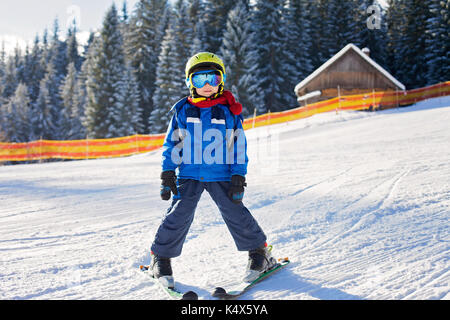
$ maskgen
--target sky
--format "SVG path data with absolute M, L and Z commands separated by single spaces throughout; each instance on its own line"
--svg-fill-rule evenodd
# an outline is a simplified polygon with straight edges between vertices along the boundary
M 58 18 L 61 38 L 65 37 L 67 26 L 70 25 L 75 17 L 78 22 L 78 28 L 80 32 L 80 38 L 87 39 L 90 30 L 95 30 L 101 27 L 102 21 L 108 8 L 115 2 L 118 9 L 122 9 L 123 0 L 15 0 L 0 0 L 0 45 L 4 41 L 6 51 L 10 52 L 15 48 L 17 43 L 21 48 L 25 47 L 26 43 L 31 43 L 37 34 L 41 37 L 46 27 L 51 35 L 53 28 L 53 24 L 56 17 Z M 129 13 L 133 10 L 138 0 L 127 0 Z

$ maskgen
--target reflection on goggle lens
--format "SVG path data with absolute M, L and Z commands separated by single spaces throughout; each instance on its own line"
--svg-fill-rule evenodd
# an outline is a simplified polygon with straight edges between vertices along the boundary
M 222 81 L 222 78 L 221 73 L 213 70 L 206 70 L 208 71 L 203 71 L 197 72 L 193 74 L 191 79 L 192 83 L 193 86 L 197 88 L 201 88 L 205 86 L 208 82 L 211 86 L 215 87 L 219 85 Z

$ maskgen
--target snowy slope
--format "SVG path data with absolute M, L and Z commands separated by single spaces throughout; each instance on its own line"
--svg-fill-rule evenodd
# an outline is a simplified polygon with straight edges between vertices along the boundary
M 286 124 L 249 130 L 250 162 L 245 203 L 264 229 L 277 255 L 290 257 L 292 262 L 289 268 L 260 284 L 259 289 L 243 295 L 242 299 L 450 299 L 450 262 L 450 98 L 439 98 L 422 102 L 412 107 L 375 113 L 353 112 L 324 114 Z M 168 204 L 159 199 L 160 150 L 145 155 L 116 159 L 64 162 L 0 167 L 0 299 L 161 299 L 165 296 L 137 271 L 138 265 L 149 262 L 149 246 Z M 246 266 L 246 252 L 238 252 L 211 198 L 204 192 L 181 257 L 173 261 L 174 274 L 181 288 L 197 290 L 201 298 L 209 298 L 209 293 L 216 285 L 229 286 L 239 281 Z

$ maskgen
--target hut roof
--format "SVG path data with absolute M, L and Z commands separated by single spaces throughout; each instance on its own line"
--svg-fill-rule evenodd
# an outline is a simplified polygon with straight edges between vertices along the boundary
M 309 82 L 320 74 L 336 61 L 338 59 L 350 50 L 354 51 L 358 54 L 366 61 L 375 68 L 396 86 L 402 90 L 406 89 L 404 85 L 396 79 L 388 72 L 382 67 L 356 46 L 354 44 L 350 43 L 342 49 L 335 55 L 316 70 L 306 78 L 298 84 L 296 85 L 295 89 L 295 93 L 309 83 Z

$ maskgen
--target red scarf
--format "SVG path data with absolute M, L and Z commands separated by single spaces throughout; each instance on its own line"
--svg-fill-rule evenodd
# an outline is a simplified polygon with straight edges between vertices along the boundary
M 228 105 L 231 112 L 235 115 L 240 115 L 242 112 L 242 105 L 238 102 L 235 99 L 233 95 L 230 91 L 225 90 L 222 94 L 222 95 L 216 98 L 205 98 L 205 100 L 200 101 L 196 101 L 191 97 L 188 98 L 188 101 L 192 104 L 200 108 L 208 108 L 218 104 L 221 104 Z

